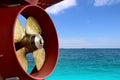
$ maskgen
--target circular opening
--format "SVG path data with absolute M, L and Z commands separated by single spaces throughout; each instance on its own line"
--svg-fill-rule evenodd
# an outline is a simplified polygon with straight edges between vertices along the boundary
M 21 10 L 17 20 L 16 23 L 14 32 L 14 39 L 18 60 L 20 63 L 22 67 L 26 72 L 26 73 L 31 75 L 31 77 L 38 78 L 44 78 L 48 77 L 53 70 L 56 64 L 58 55 L 58 41 L 56 31 L 54 26 L 50 18 L 44 10 L 38 7 L 34 6 L 28 6 L 26 7 L 25 7 Z M 40 34 L 42 37 L 44 41 L 44 45 L 43 46 L 44 50 L 40 56 L 42 56 L 42 58 L 40 57 L 38 57 L 38 64 L 40 64 L 41 66 L 41 63 L 39 63 L 39 58 L 41 59 L 45 58 L 42 65 L 41 67 L 36 67 L 36 65 L 37 65 L 34 57 L 33 54 L 35 50 L 31 48 L 31 44 L 32 45 L 35 43 L 31 43 L 30 40 L 31 39 L 30 36 L 36 35 Z M 31 21 L 29 24 L 27 19 L 31 17 L 34 18 L 38 23 L 40 27 L 38 27 L 42 30 L 36 29 L 36 27 L 37 25 L 33 23 L 35 21 Z M 17 28 L 19 30 L 16 30 L 16 26 L 16 25 L 20 26 L 21 25 L 22 27 Z M 31 27 L 30 30 L 28 30 L 26 26 L 27 26 Z M 35 31 L 39 34 L 34 33 L 34 29 Z M 38 52 L 37 55 L 38 56 L 40 52 Z M 43 52 L 45 52 L 45 56 L 44 54 Z M 27 25 L 28 22 L 29 25 Z M 28 66 L 26 65 L 27 63 L 28 65 Z M 32 27 L 30 26 L 34 26 Z M 28 36 L 29 34 L 29 38 Z M 37 48 L 36 50 L 38 50 Z M 21 55 L 18 55 L 19 54 Z M 19 58 L 20 57 L 22 58 Z

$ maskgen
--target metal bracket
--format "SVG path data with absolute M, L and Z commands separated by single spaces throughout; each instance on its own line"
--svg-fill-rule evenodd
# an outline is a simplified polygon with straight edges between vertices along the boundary
M 4 79 L 6 80 L 20 80 L 20 78 L 18 77 L 11 77 L 9 78 Z

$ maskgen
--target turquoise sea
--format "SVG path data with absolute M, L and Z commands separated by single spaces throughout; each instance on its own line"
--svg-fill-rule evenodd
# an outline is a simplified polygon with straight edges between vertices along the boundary
M 55 70 L 54 71 L 49 78 L 45 79 L 48 80 L 120 80 L 120 49 L 60 49 L 60 53 L 58 63 Z
M 57 65 L 55 69 L 51 75 L 46 79 L 44 80 L 120 80 L 120 49 L 115 49 L 116 48 L 112 49 L 60 49 L 59 52 L 59 57 Z M 32 54 L 31 52 L 31 55 L 28 55 L 29 61 L 29 63 L 33 63 L 29 65 L 28 73 L 30 73 L 32 69 L 30 68 L 34 68 L 35 64 L 34 63 L 33 57 L 31 57 Z

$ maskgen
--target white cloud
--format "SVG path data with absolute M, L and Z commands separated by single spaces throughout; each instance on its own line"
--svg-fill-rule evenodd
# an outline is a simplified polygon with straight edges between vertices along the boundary
M 89 39 L 85 38 L 72 39 L 68 38 L 70 39 L 65 38 L 67 39 L 60 39 L 59 42 L 60 45 L 58 46 L 61 48 L 120 48 L 120 39 L 106 38 L 97 38 L 91 39 L 87 38 Z
M 46 9 L 47 12 L 53 14 L 57 14 L 62 11 L 64 11 L 64 10 L 77 5 L 77 1 L 75 0 L 64 0 Z
M 109 5 L 116 4 L 120 3 L 120 0 L 94 0 L 94 6 L 100 7 L 98 6 L 104 6 Z

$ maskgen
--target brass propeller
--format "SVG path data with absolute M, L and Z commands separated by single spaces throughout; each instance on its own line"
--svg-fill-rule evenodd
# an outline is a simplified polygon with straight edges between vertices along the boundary
M 23 40 L 22 39 L 25 34 L 21 24 L 19 20 L 17 18 L 15 26 L 15 30 L 13 31 L 15 31 L 14 36 L 14 42 L 16 43 L 21 41 L 19 40 Z
M 26 24 L 26 33 L 29 34 L 36 34 L 37 35 L 42 33 L 42 29 L 40 28 L 39 24 L 36 19 L 32 17 L 28 17 Z
M 17 51 L 17 56 L 20 63 L 24 70 L 27 71 L 28 65 L 27 58 L 26 57 L 26 53 L 25 55 L 26 51 L 24 47 L 18 50 Z
M 28 65 L 28 64 L 27 60 L 26 55 L 28 52 L 32 52 L 34 57 L 34 59 L 36 66 L 37 70 L 39 71 L 43 65 L 45 60 L 45 51 L 43 47 L 44 45 L 44 41 L 41 35 L 42 34 L 42 30 L 38 22 L 34 17 L 30 16 L 29 18 L 28 16 L 26 23 L 26 28 L 24 32 L 24 28 L 23 30 L 22 26 L 19 20 L 17 19 L 15 26 L 14 38 L 14 42 L 17 44 L 18 42 L 19 46 L 18 45 L 19 49 L 17 51 L 17 56 L 20 63 L 24 70 L 27 71 Z

